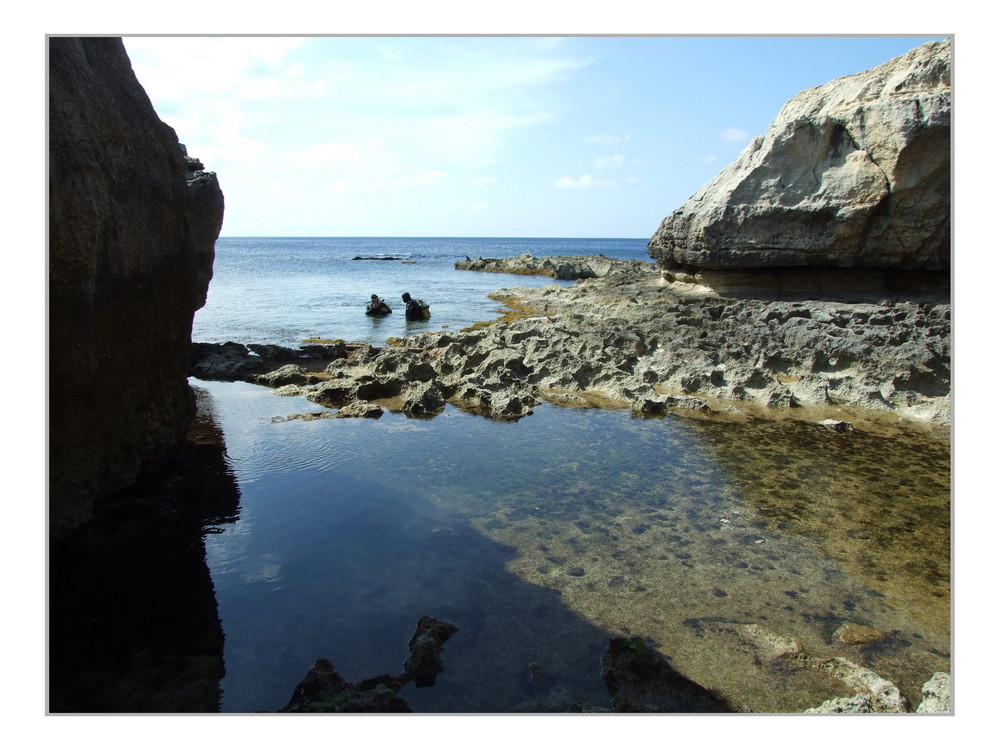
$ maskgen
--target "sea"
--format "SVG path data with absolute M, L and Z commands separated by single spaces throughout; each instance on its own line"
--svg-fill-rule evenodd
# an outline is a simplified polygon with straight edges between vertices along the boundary
M 403 671 L 409 639 L 422 615 L 447 620 L 459 628 L 441 651 L 443 670 L 432 687 L 409 685 L 400 693 L 414 711 L 438 714 L 548 714 L 609 709 L 612 700 L 600 664 L 611 637 L 638 637 L 684 675 L 724 697 L 736 711 L 799 713 L 832 697 L 856 692 L 821 671 L 777 659 L 750 635 L 763 632 L 798 642 L 810 655 L 851 659 L 895 683 L 916 706 L 923 681 L 951 667 L 950 445 L 920 431 L 834 431 L 795 418 L 747 421 L 633 416 L 629 411 L 540 404 L 519 422 L 498 422 L 451 407 L 430 420 L 389 413 L 378 419 L 314 419 L 324 409 L 302 397 L 278 395 L 262 386 L 190 379 L 191 385 L 222 431 L 238 502 L 236 513 L 204 528 L 206 553 L 225 638 L 222 712 L 274 711 L 284 705 L 317 659 L 329 659 L 348 682 Z M 220 238 L 207 303 L 194 317 L 194 341 L 298 344 L 315 338 L 384 343 L 388 338 L 421 331 L 457 329 L 496 317 L 499 305 L 487 295 L 500 287 L 557 283 L 549 278 L 457 271 L 453 264 L 462 258 L 598 254 L 625 259 L 648 259 L 641 239 L 347 238 Z M 874 628 L 885 637 L 865 645 L 845 644 L 836 635 L 846 622 Z M 404 291 L 431 304 L 431 319 L 407 323 L 398 300 Z M 371 293 L 396 303 L 393 315 L 375 321 L 363 315 Z
M 537 256 L 602 254 L 614 258 L 649 261 L 645 239 L 363 238 L 222 238 L 217 241 L 214 273 L 206 306 L 194 316 L 193 340 L 208 343 L 271 343 L 297 347 L 305 339 L 335 339 L 384 345 L 387 338 L 430 330 L 454 330 L 497 317 L 498 303 L 486 296 L 497 288 L 522 285 L 537 286 L 548 283 L 570 284 L 543 277 L 457 271 L 454 263 L 469 257 L 513 257 L 526 253 Z M 430 304 L 432 318 L 425 322 L 409 322 L 404 319 L 401 295 L 407 293 Z M 373 293 L 385 299 L 394 312 L 383 318 L 367 318 L 363 312 Z

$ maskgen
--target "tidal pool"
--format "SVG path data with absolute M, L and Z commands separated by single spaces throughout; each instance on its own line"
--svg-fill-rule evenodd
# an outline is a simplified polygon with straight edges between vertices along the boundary
M 206 530 L 206 549 L 225 637 L 224 712 L 279 709 L 317 658 L 329 658 L 348 681 L 402 671 L 408 641 L 421 614 L 448 620 L 460 627 L 442 651 L 445 670 L 432 688 L 404 688 L 403 696 L 416 712 L 565 712 L 575 704 L 609 706 L 599 660 L 613 635 L 644 637 L 684 675 L 716 691 L 739 710 L 795 713 L 854 691 L 822 674 L 764 658 L 745 638 L 740 626 L 758 625 L 799 641 L 811 655 L 844 657 L 898 685 L 915 709 L 922 685 L 936 671 L 950 672 L 950 445 L 923 433 L 832 432 L 818 424 L 788 420 L 718 421 L 671 416 L 637 420 L 626 411 L 562 408 L 545 404 L 517 423 L 494 422 L 449 408 L 435 419 L 413 419 L 389 413 L 375 420 L 286 418 L 322 410 L 303 398 L 280 397 L 257 385 L 192 381 L 221 427 L 241 497 L 238 520 Z M 846 645 L 832 635 L 845 621 L 866 625 L 888 634 L 876 645 Z

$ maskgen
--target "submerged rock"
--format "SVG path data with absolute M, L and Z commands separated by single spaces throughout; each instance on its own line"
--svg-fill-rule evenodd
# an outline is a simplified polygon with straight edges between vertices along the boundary
M 334 664 L 327 659 L 319 659 L 295 689 L 291 699 L 279 712 L 326 713 L 407 713 L 411 711 L 407 703 L 398 695 L 402 685 L 396 678 L 386 675 L 356 684 L 348 683 L 336 670 Z
M 868 645 L 880 642 L 887 638 L 886 633 L 873 628 L 855 623 L 848 622 L 840 626 L 833 634 L 834 638 L 848 645 Z
M 457 626 L 449 622 L 426 616 L 422 616 L 418 622 L 417 629 L 409 643 L 410 656 L 405 663 L 406 677 L 412 678 L 416 687 L 427 687 L 435 685 L 437 676 L 444 670 L 441 655 L 444 643 L 458 630 Z
M 422 616 L 409 643 L 410 655 L 404 666 L 404 672 L 395 676 L 386 674 L 352 683 L 343 678 L 329 659 L 320 658 L 296 687 L 290 700 L 278 712 L 335 713 L 409 713 L 411 709 L 399 693 L 411 680 L 418 687 L 433 686 L 437 677 L 444 669 L 440 656 L 444 643 L 459 629 L 454 624 L 431 617 Z

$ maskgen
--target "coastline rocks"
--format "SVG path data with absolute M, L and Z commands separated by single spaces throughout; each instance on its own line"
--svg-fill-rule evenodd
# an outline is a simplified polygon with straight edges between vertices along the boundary
M 739 157 L 665 220 L 649 242 L 649 253 L 664 269 L 829 268 L 867 267 L 942 271 L 950 267 L 950 195 L 951 43 L 930 42 L 875 68 L 802 92 L 787 103 L 763 136 L 756 137 Z
M 325 406 L 338 409 L 353 401 L 385 401 L 388 409 L 402 412 L 404 402 L 415 417 L 438 413 L 445 402 L 490 418 L 516 420 L 528 415 L 540 399 L 567 406 L 630 408 L 639 417 L 657 417 L 672 411 L 689 415 L 758 414 L 757 406 L 789 409 L 810 406 L 800 418 L 848 436 L 859 414 L 844 420 L 844 407 L 894 413 L 917 420 L 947 424 L 950 420 L 950 306 L 947 302 L 899 297 L 852 303 L 826 300 L 785 301 L 725 298 L 680 284 L 665 284 L 656 270 L 583 280 L 570 287 L 512 288 L 491 295 L 516 310 L 507 319 L 455 332 L 430 332 L 393 340 L 385 348 L 362 344 L 326 348 L 325 356 L 290 354 L 288 360 L 322 379 L 298 392 Z M 278 361 L 262 363 L 232 343 L 201 348 L 205 358 L 193 365 L 192 374 L 234 377 L 245 368 L 247 380 L 277 370 Z
M 271 372 L 256 376 L 256 382 L 260 384 L 275 388 L 292 385 L 305 385 L 316 381 L 315 376 L 310 376 L 302 366 L 293 364 L 289 364 L 281 367 Z
M 454 267 L 458 270 L 466 270 L 523 275 L 539 275 L 561 280 L 574 280 L 600 277 L 629 270 L 646 270 L 656 264 L 643 261 L 627 261 L 598 255 L 584 256 L 557 256 L 537 257 L 526 253 L 515 257 L 501 258 L 486 258 L 478 257 L 457 262 Z
M 907 713 L 910 705 L 897 687 L 871 670 L 838 656 L 824 658 L 807 652 L 798 641 L 781 635 L 765 627 L 758 625 L 727 624 L 718 626 L 718 630 L 730 632 L 743 640 L 757 652 L 761 661 L 774 664 L 783 663 L 792 668 L 812 670 L 824 674 L 853 691 L 852 696 L 829 699 L 816 707 L 808 709 L 804 713 Z
M 194 312 L 204 305 L 214 263 L 214 245 L 222 225 L 224 199 L 216 176 L 187 154 L 174 131 L 160 120 L 135 74 L 119 37 L 48 38 L 49 244 L 49 338 L 53 346 L 48 380 L 61 396 L 49 415 L 49 519 L 52 538 L 59 538 L 91 517 L 94 499 L 133 484 L 142 469 L 162 463 L 168 450 L 179 444 L 195 413 L 193 396 L 186 378 Z
M 952 697 L 951 676 L 945 673 L 937 672 L 922 686 L 922 700 L 916 711 L 918 713 L 949 713 L 953 712 Z

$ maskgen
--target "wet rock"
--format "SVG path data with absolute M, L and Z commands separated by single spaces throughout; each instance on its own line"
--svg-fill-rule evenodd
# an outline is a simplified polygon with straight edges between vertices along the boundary
M 528 666 L 530 678 L 531 678 L 532 682 L 537 682 L 546 674 L 545 669 L 540 665 L 536 663 L 530 663 Z
M 558 256 L 538 257 L 525 253 L 513 258 L 468 258 L 455 264 L 455 269 L 526 275 L 539 275 L 564 280 L 573 280 L 600 277 L 633 269 L 654 267 L 652 263 L 640 261 L 628 261 L 606 257 L 602 255 L 582 256 Z
M 364 401 L 359 400 L 350 403 L 339 409 L 335 416 L 345 418 L 357 418 L 378 419 L 384 414 L 384 410 L 380 406 Z
M 256 376 L 255 380 L 259 384 L 274 388 L 290 385 L 303 385 L 316 381 L 315 376 L 310 376 L 302 366 L 293 364 L 289 364 L 271 372 Z
M 879 713 L 907 713 L 910 705 L 896 686 L 872 671 L 840 657 L 828 659 L 819 659 L 812 657 L 807 662 L 808 666 L 827 673 L 853 690 L 868 697 L 874 710 Z
M 951 677 L 948 673 L 937 672 L 922 686 L 922 700 L 915 712 L 919 713 L 953 713 Z
M 839 640 L 843 643 L 850 645 L 868 645 L 879 642 L 885 639 L 888 636 L 883 632 L 873 628 L 855 623 L 847 622 L 840 626 L 833 634 L 834 638 Z
M 459 629 L 454 624 L 423 615 L 418 622 L 417 630 L 409 643 L 410 656 L 405 663 L 405 675 L 412 679 L 417 687 L 426 687 L 435 685 L 436 677 L 444 670 L 441 655 L 444 643 Z
M 443 645 L 458 629 L 454 624 L 422 615 L 409 644 L 410 655 L 401 674 L 394 676 L 388 674 L 366 679 L 356 683 L 349 683 L 339 674 L 331 660 L 320 658 L 295 689 L 289 702 L 278 712 L 337 713 L 409 713 L 411 709 L 399 693 L 411 680 L 418 687 L 433 686 L 443 667 L 440 655 Z
M 358 385 L 355 381 L 348 379 L 338 379 L 325 382 L 309 392 L 306 396 L 309 400 L 321 405 L 337 408 L 341 408 L 358 399 Z
M 831 419 L 826 419 L 818 423 L 828 430 L 836 432 L 847 432 L 853 430 L 853 425 L 849 422 Z
M 712 411 L 703 399 L 691 396 L 660 396 L 653 398 L 646 398 L 636 401 L 632 408 L 633 412 L 643 416 L 655 416 L 662 415 L 671 410 L 688 410 L 704 412 Z
M 265 364 L 243 344 L 232 342 L 221 344 L 196 343 L 191 344 L 189 374 L 199 379 L 227 381 L 250 380 L 265 371 Z
M 612 700 L 612 710 L 618 712 L 720 713 L 733 711 L 731 707 L 717 695 L 687 678 L 675 670 L 664 657 L 657 653 L 639 637 L 624 638 L 619 637 L 611 640 L 606 653 L 601 661 L 601 674 Z
M 427 382 L 421 382 L 412 386 L 407 390 L 405 400 L 402 409 L 405 413 L 411 416 L 432 416 L 444 410 L 446 403 L 441 393 L 433 383 Z
M 310 713 L 408 713 L 411 709 L 397 692 L 402 686 L 398 679 L 387 675 L 355 684 L 347 682 L 336 670 L 332 662 L 320 658 L 295 689 L 291 699 L 279 712 Z
M 860 714 L 877 713 L 870 697 L 862 694 L 858 694 L 853 696 L 836 698 L 825 701 L 818 707 L 808 709 L 803 713 L 830 714 L 846 713 L 851 714 Z

